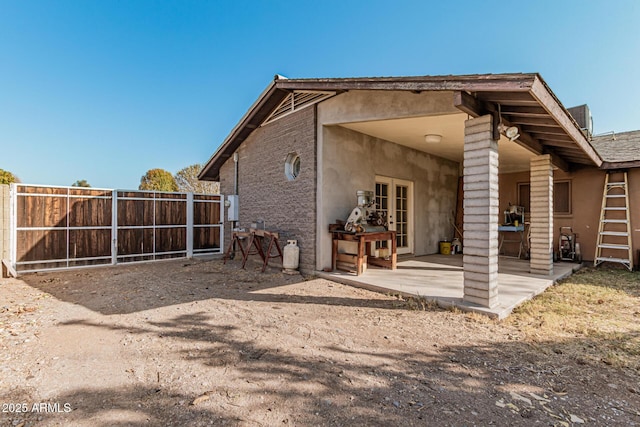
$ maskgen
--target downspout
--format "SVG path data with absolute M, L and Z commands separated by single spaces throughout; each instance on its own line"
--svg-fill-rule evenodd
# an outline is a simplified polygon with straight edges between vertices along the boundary
M 236 151 L 233 155 L 234 167 L 234 195 L 238 195 L 238 166 L 239 156 L 237 152 Z
M 239 180 L 239 170 L 238 168 L 239 156 L 238 152 L 234 152 L 233 156 L 234 166 L 234 195 L 238 196 Z M 232 252 L 231 259 L 235 259 L 236 249 L 236 243 L 234 239 Z M 235 231 L 237 227 L 237 219 L 232 222 L 232 231 Z

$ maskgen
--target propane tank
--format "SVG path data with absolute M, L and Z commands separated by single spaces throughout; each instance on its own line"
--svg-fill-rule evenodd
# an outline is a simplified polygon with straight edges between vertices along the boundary
M 297 240 L 287 240 L 287 244 L 283 250 L 283 272 L 290 274 L 295 274 L 298 268 L 299 264 L 299 248 L 297 245 Z

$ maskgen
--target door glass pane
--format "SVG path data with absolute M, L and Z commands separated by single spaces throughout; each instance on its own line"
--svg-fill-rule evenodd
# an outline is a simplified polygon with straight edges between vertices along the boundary
M 408 202 L 407 198 L 408 192 L 408 187 L 401 185 L 395 185 L 396 201 L 396 211 L 395 215 L 396 221 L 396 235 L 397 245 L 399 248 L 408 246 Z

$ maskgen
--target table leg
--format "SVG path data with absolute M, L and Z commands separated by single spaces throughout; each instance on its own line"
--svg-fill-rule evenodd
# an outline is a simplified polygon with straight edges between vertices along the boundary
M 336 266 L 338 247 L 338 239 L 334 236 L 332 240 L 332 256 L 331 260 L 332 264 L 331 265 L 332 271 L 336 271 Z
M 357 275 L 359 275 L 363 274 L 364 249 L 365 244 L 364 239 L 364 237 L 360 237 L 358 241 L 358 254 L 356 264 Z
M 394 270 L 396 269 L 397 261 L 397 244 L 395 236 L 392 236 L 391 243 L 391 269 Z

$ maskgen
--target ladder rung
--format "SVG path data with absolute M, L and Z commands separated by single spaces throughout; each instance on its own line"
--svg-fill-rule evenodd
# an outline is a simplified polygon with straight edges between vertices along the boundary
M 627 220 L 625 219 L 605 219 L 601 221 L 604 223 L 611 223 L 626 224 L 627 222 Z
M 626 195 L 606 195 L 607 198 L 622 198 L 626 197 Z
M 607 257 L 598 257 L 597 256 L 596 261 L 605 262 L 616 262 L 626 264 L 630 264 L 630 260 L 628 259 L 619 258 Z
M 625 211 L 628 209 L 625 207 L 606 207 L 603 209 L 607 210 L 612 211 Z
M 627 232 L 620 232 L 608 231 L 604 231 L 599 234 L 602 236 L 621 236 L 625 237 L 629 235 Z
M 628 245 L 610 244 L 600 244 L 599 243 L 598 248 L 615 249 L 623 250 L 628 250 L 629 248 L 629 246 Z
M 624 182 L 611 182 L 606 185 L 611 186 L 623 186 L 623 187 L 627 184 Z

